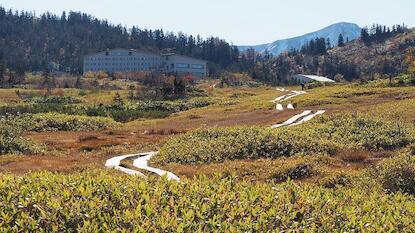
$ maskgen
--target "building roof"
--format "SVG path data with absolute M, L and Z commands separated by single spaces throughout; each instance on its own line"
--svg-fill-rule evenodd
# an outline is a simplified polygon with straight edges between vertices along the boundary
M 304 77 L 315 81 L 322 82 L 335 82 L 334 80 L 321 76 L 313 75 L 297 74 L 292 77 L 295 78 Z
M 178 54 L 173 54 L 169 55 L 166 56 L 174 56 L 186 58 L 194 60 L 201 62 L 207 63 L 208 61 L 192 57 L 182 55 Z
M 140 49 L 133 49 L 117 48 L 112 48 L 114 49 L 109 49 L 108 51 L 122 50 L 123 51 L 129 52 L 132 51 L 130 52 L 144 53 L 154 55 L 160 55 L 157 53 L 148 51 Z M 84 55 L 86 56 L 91 56 L 101 54 L 107 52 L 107 50 L 103 51 L 99 52 L 97 52 Z

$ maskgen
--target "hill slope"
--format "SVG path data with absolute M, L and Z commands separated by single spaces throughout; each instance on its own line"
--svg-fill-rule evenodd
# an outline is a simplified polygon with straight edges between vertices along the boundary
M 383 41 L 367 45 L 360 40 L 358 40 L 348 43 L 343 47 L 337 47 L 328 51 L 328 55 L 325 56 L 343 63 L 355 64 L 361 74 L 370 76 L 376 73 L 383 74 L 397 75 L 398 74 L 405 71 L 405 66 L 403 64 L 404 57 L 410 47 L 415 46 L 415 27 L 404 32 L 391 37 Z
M 343 22 L 331 25 L 318 31 L 313 32 L 300 36 L 292 38 L 282 40 L 278 40 L 272 43 L 252 46 L 239 46 L 239 49 L 246 50 L 252 47 L 259 52 L 263 52 L 266 50 L 271 53 L 275 55 L 279 55 L 283 52 L 288 51 L 292 49 L 299 49 L 308 42 L 313 39 L 318 38 L 329 38 L 331 45 L 337 45 L 339 35 L 342 34 L 345 39 L 354 40 L 360 36 L 361 28 L 356 24 Z

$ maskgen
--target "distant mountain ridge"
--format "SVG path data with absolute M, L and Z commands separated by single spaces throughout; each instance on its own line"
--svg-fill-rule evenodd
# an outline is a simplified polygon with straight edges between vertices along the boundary
M 308 42 L 313 39 L 320 38 L 324 38 L 329 39 L 332 46 L 337 46 L 338 40 L 339 35 L 342 34 L 346 42 L 347 39 L 352 40 L 357 39 L 360 35 L 361 29 L 358 25 L 353 23 L 341 22 L 329 26 L 317 31 L 313 32 L 300 36 L 287 39 L 280 40 L 267 44 L 256 45 L 250 46 L 237 46 L 241 51 L 245 51 L 250 48 L 252 48 L 259 52 L 263 53 L 266 49 L 270 53 L 277 55 L 290 50 L 295 49 L 299 49 Z

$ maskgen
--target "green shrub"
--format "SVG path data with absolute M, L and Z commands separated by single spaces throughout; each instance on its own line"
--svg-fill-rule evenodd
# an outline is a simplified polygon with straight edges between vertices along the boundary
M 48 96 L 44 97 L 33 97 L 26 100 L 26 102 L 34 104 L 75 104 L 83 102 L 79 99 L 79 98 L 71 96 Z
M 32 102 L 23 104 L 13 105 L 6 105 L 0 106 L 0 115 L 5 115 L 9 114 L 16 115 L 27 113 L 35 114 L 40 113 L 47 113 L 52 112 L 64 114 L 108 117 L 112 117 L 115 121 L 122 122 L 126 122 L 141 118 L 161 118 L 166 117 L 173 113 L 188 110 L 194 108 L 206 107 L 214 102 L 208 98 L 193 98 L 195 99 L 180 101 L 152 101 L 140 102 L 133 104 L 126 104 L 121 106 L 113 105 L 70 105 L 67 103 L 57 103 L 53 101 L 45 101 L 41 103 L 37 102 L 36 103 Z
M 182 179 L 180 183 L 121 175 L 117 175 L 113 172 L 88 169 L 74 174 L 63 174 L 46 172 L 23 175 L 0 175 L 0 232 L 7 232 L 275 232 L 414 232 L 415 206 L 414 197 L 400 194 L 388 195 L 376 189 L 351 188 L 347 189 L 328 189 L 311 184 L 303 184 L 299 186 L 291 182 L 285 182 L 281 184 L 241 181 L 232 176 L 225 178 L 218 176 L 208 178 Z
M 226 160 L 242 159 L 275 158 L 283 156 L 291 156 L 295 154 L 302 154 L 311 155 L 318 153 L 335 154 L 338 150 L 360 149 L 377 151 L 404 147 L 415 141 L 414 130 L 413 126 L 379 120 L 359 115 L 336 115 L 325 116 L 306 124 L 287 128 L 273 129 L 254 127 L 220 128 L 205 130 L 199 130 L 171 139 L 161 149 L 159 155 L 155 157 L 155 161 L 160 162 L 191 163 L 222 162 Z
M 312 165 L 308 164 L 300 164 L 296 166 L 288 169 L 289 170 L 279 172 L 273 176 L 278 181 L 284 181 L 290 179 L 295 180 L 307 178 L 313 175 L 315 172 Z
M 22 130 L 18 127 L 9 124 L 1 119 L 0 124 L 0 154 L 17 153 L 36 153 L 41 151 L 40 147 L 30 140 L 22 137 Z
M 404 147 L 414 142 L 415 142 L 415 131 L 413 126 L 403 124 L 400 122 L 391 122 L 374 118 L 369 116 L 348 114 L 335 114 L 321 117 L 306 128 L 311 128 L 312 133 L 310 134 L 314 137 L 324 138 L 339 144 L 343 147 L 353 149 L 360 148 L 377 151 L 394 149 Z
M 158 162 L 193 163 L 222 162 L 226 160 L 242 159 L 275 158 L 283 156 L 290 156 L 295 154 L 332 153 L 336 150 L 334 145 L 324 140 L 315 139 L 303 134 L 294 134 L 290 131 L 285 129 L 279 130 L 274 130 L 266 128 L 254 127 L 239 127 L 235 128 L 217 128 L 206 130 L 197 130 L 174 138 L 167 142 L 160 150 L 160 154 L 154 160 Z
M 23 128 L 27 131 L 45 132 L 46 131 L 84 131 L 101 130 L 109 128 L 115 124 L 115 123 L 112 119 L 100 117 L 93 117 L 83 116 L 69 115 L 54 113 L 43 113 L 39 114 L 26 114 L 15 118 L 13 124 L 17 125 Z
M 131 109 L 127 108 L 124 108 L 120 109 L 111 109 L 110 111 L 110 115 L 115 121 L 120 122 L 127 122 L 142 118 L 149 118 L 153 119 L 158 118 L 162 118 L 166 117 L 170 115 L 170 112 L 159 111 L 155 110 L 148 110 L 144 111 L 139 109 L 135 109 L 133 108 Z
M 213 101 L 208 98 L 192 98 L 194 99 L 179 101 L 142 101 L 137 103 L 136 108 L 145 111 L 153 111 L 176 112 L 188 110 L 194 108 L 198 108 L 207 106 L 213 103 Z
M 346 174 L 337 174 L 323 179 L 321 182 L 324 188 L 335 188 L 349 186 L 352 184 L 352 177 Z
M 375 168 L 375 172 L 373 174 L 374 178 L 379 178 L 382 184 L 386 191 L 391 193 L 398 192 L 406 193 L 410 194 L 415 195 L 415 157 L 411 155 L 404 155 L 389 159 L 384 161 L 379 165 Z

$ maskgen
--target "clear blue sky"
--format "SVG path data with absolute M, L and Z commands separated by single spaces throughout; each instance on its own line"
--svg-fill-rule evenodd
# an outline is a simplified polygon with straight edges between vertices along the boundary
M 374 23 L 379 23 L 388 25 L 404 23 L 411 27 L 415 26 L 415 0 L 350 0 L 344 1 L 332 0 L 207 0 L 90 0 L 0 0 L 1 6 L 18 10 L 24 10 L 35 11 L 37 15 L 47 11 L 59 14 L 63 11 L 80 11 L 88 13 L 101 19 L 106 19 L 115 24 L 121 24 L 129 27 L 135 24 L 141 28 L 155 29 L 160 28 L 169 31 L 177 32 L 181 31 L 187 34 L 200 35 L 204 37 L 214 35 L 225 39 L 238 45 L 248 45 L 272 42 L 277 39 L 281 39 L 299 35 L 316 30 L 337 22 L 352 22 L 362 26 L 370 25 Z

